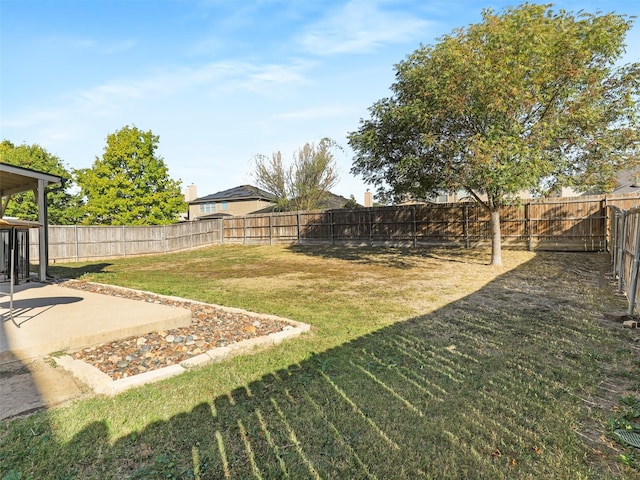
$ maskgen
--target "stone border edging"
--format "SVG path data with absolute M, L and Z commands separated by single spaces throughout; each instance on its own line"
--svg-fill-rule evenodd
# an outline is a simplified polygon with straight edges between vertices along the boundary
M 281 331 L 262 336 L 240 341 L 227 346 L 215 348 L 196 356 L 187 359 L 180 363 L 115 380 L 105 373 L 84 361 L 75 359 L 69 355 L 54 357 L 55 363 L 71 373 L 91 388 L 95 393 L 111 396 L 121 393 L 131 388 L 173 377 L 191 369 L 203 366 L 210 363 L 217 363 L 226 359 L 246 354 L 258 349 L 276 345 L 286 340 L 297 337 L 311 329 L 310 325 L 274 315 L 256 313 L 241 309 L 200 302 L 179 297 L 163 295 L 150 292 L 108 285 L 111 289 L 145 294 L 174 301 L 191 303 L 211 306 L 217 309 L 231 313 L 243 314 L 260 319 L 268 319 L 281 321 L 290 324 Z M 103 286 L 102 284 L 91 282 L 83 282 L 90 285 Z
M 116 395 L 134 387 L 166 379 L 183 373 L 189 369 L 200 367 L 210 363 L 216 363 L 237 356 L 248 353 L 259 348 L 278 344 L 285 340 L 296 337 L 310 330 L 310 325 L 298 323 L 297 327 L 264 336 L 242 341 L 223 347 L 216 348 L 186 360 L 180 364 L 176 364 L 120 379 L 114 380 L 97 368 L 81 360 L 77 360 L 68 355 L 54 358 L 56 364 L 67 370 L 86 384 L 97 393 L 109 396 Z

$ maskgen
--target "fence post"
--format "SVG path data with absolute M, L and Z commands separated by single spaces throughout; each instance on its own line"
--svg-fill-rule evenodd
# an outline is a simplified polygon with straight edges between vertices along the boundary
M 609 212 L 608 205 L 608 201 L 606 196 L 606 194 L 604 198 L 601 202 L 602 209 L 604 213 L 604 217 L 603 221 L 604 223 L 603 227 L 604 241 L 604 252 L 608 251 L 608 236 L 607 232 L 608 222 L 608 216 Z
M 372 209 L 368 209 L 367 212 L 368 212 L 369 228 L 369 243 L 372 247 L 373 243 L 373 227 L 372 229 L 373 224 L 372 213 Z
M 300 236 L 301 232 L 300 217 L 300 213 L 298 212 L 296 212 L 296 218 L 297 236 L 297 241 L 299 245 L 301 240 Z
M 273 230 L 272 226 L 273 214 L 269 214 L 268 218 L 269 220 L 269 245 L 272 245 L 273 243 Z
M 532 220 L 531 209 L 531 202 L 528 202 L 525 206 L 525 227 L 527 231 L 527 250 L 532 252 L 533 248 Z
M 618 251 L 618 245 L 617 241 L 618 237 L 619 222 L 620 213 L 616 209 L 613 216 L 615 220 L 614 221 L 612 231 L 612 245 L 608 246 L 611 250 L 612 261 L 612 265 L 614 278 L 617 273 L 617 260 L 619 252 Z
M 334 246 L 335 246 L 334 230 L 333 217 L 333 212 L 331 211 L 329 211 L 329 223 L 330 231 L 331 245 Z
M 413 243 L 413 247 L 416 248 L 417 246 L 417 221 L 416 208 L 415 206 L 411 206 L 412 218 L 412 225 Z
M 469 211 L 468 204 L 466 201 L 464 204 L 464 213 L 463 211 L 464 219 L 464 230 L 465 246 L 468 250 L 470 247 L 469 224 Z
M 247 242 L 246 221 L 246 216 L 243 216 L 243 243 L 245 246 Z
M 79 262 L 79 244 L 78 229 L 78 225 L 76 224 L 74 225 L 75 239 L 75 261 L 78 262 Z
M 640 263 L 640 222 L 635 222 L 637 223 L 636 228 L 636 240 L 634 258 L 632 274 L 631 288 L 629 294 L 629 300 L 628 315 L 632 315 L 634 309 L 636 298 L 636 292 L 638 284 L 638 279 Z M 636 215 L 640 215 L 640 212 L 637 212 Z
M 611 206 L 607 208 L 612 209 L 614 219 L 613 226 L 610 228 L 612 232 L 612 238 L 609 244 L 609 248 L 611 252 L 611 259 L 614 278 L 617 274 L 619 252 L 618 243 L 618 239 L 620 235 L 621 217 L 621 213 L 620 209 L 616 207 Z
M 126 227 L 124 224 L 122 227 L 123 251 L 123 255 L 125 258 L 127 253 L 126 248 Z
M 621 215 L 622 232 L 621 232 L 619 248 L 619 255 L 618 278 L 618 287 L 617 292 L 620 293 L 622 292 L 623 280 L 623 269 L 625 252 L 624 245 L 625 238 L 626 232 L 626 210 L 622 210 Z
M 168 246 L 167 231 L 167 227 L 165 224 L 163 227 L 164 245 L 164 253 L 166 254 L 168 250 Z

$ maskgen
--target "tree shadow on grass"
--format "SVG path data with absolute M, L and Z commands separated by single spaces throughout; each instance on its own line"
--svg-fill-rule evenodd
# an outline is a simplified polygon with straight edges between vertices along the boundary
M 58 278 L 67 279 L 77 279 L 86 274 L 93 273 L 106 273 L 105 269 L 113 264 L 101 262 L 99 263 L 91 263 L 74 266 L 50 265 L 49 268 L 50 272 Z
M 416 266 L 417 261 L 430 258 L 450 262 L 470 263 L 485 265 L 490 262 L 490 256 L 485 249 L 478 249 L 472 257 L 470 251 L 452 247 L 429 248 L 425 247 L 367 247 L 300 245 L 295 244 L 288 247 L 289 250 L 297 254 L 330 259 L 336 259 L 359 264 L 366 264 L 390 267 L 400 269 L 409 269 Z
M 538 257 L 472 294 L 437 311 L 392 325 L 311 357 L 216 398 L 195 404 L 190 411 L 148 425 L 145 429 L 113 440 L 106 421 L 88 425 L 68 443 L 50 445 L 36 472 L 81 478 L 253 478 L 330 479 L 503 478 L 619 478 L 625 473 L 620 466 L 607 461 L 607 445 L 586 445 L 580 433 L 581 426 L 600 412 L 584 400 L 593 399 L 609 365 L 631 356 L 632 348 L 628 333 L 585 311 L 582 298 L 596 288 L 588 282 L 577 282 L 569 271 L 573 261 L 566 255 Z M 230 367 L 220 364 L 184 374 L 179 380 L 143 388 L 176 396 L 192 382 L 202 382 Z M 540 289 L 542 272 L 550 278 L 543 295 L 529 293 Z M 0 466 L 18 460 L 16 456 L 0 456 Z M 145 398 L 142 389 L 135 398 Z

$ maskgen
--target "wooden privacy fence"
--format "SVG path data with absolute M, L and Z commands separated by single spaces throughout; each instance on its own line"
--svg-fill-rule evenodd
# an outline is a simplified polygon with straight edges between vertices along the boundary
M 640 272 L 640 206 L 627 210 L 616 207 L 609 207 L 610 213 L 610 239 L 613 272 L 618 281 L 618 293 L 624 292 L 628 300 L 628 314 L 632 315 L 634 311 L 640 310 L 640 285 L 638 279 Z
M 471 203 L 453 204 L 434 204 L 335 210 L 308 212 L 289 212 L 251 215 L 162 226 L 48 226 L 49 260 L 53 262 L 68 262 L 170 252 L 223 243 L 258 244 L 293 244 L 412 246 L 449 245 L 469 247 L 491 243 L 490 215 L 478 205 Z M 640 194 L 615 197 L 580 197 L 506 206 L 501 211 L 502 238 L 505 245 L 534 250 L 560 250 L 605 251 L 610 240 L 606 217 L 610 206 L 627 209 L 640 205 Z M 33 230 L 30 240 L 31 260 L 38 261 L 38 237 Z
M 345 245 L 419 246 L 438 245 L 459 245 L 468 247 L 491 242 L 490 215 L 477 204 L 469 203 L 453 204 L 434 204 L 335 210 L 315 212 L 291 212 L 249 215 L 244 217 L 230 217 L 223 220 L 222 243 L 263 244 L 287 244 L 291 243 Z M 565 250 L 598 251 L 607 249 L 607 206 L 640 202 L 640 194 L 633 197 L 623 196 L 615 198 L 587 197 L 506 206 L 501 211 L 501 231 L 504 244 L 532 250 Z
M 214 244 L 221 243 L 221 220 L 211 220 L 210 221 L 190 222 L 169 225 L 147 226 L 48 226 L 49 261 L 71 262 L 76 261 L 173 252 Z M 38 261 L 38 238 L 37 231 L 32 231 L 30 239 L 30 259 Z

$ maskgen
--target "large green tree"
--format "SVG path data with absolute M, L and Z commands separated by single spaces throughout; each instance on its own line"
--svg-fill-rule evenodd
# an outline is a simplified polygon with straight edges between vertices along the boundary
M 130 225 L 144 225 L 175 223 L 179 214 L 186 210 L 180 181 L 170 179 L 165 161 L 155 153 L 160 139 L 150 131 L 144 132 L 135 127 L 126 126 L 107 137 L 107 143 L 102 158 L 96 158 L 91 168 L 76 170 L 76 177 L 83 203 L 82 210 L 82 224 Z
M 259 155 L 255 157 L 253 176 L 258 186 L 275 196 L 278 200 L 279 209 L 288 211 L 295 210 L 312 210 L 318 208 L 338 181 L 337 169 L 334 154 L 335 150 L 340 148 L 334 141 L 328 138 L 323 138 L 317 145 L 313 143 L 307 143 L 293 154 L 292 162 L 287 165 L 283 160 L 281 151 L 275 152 L 271 156 Z
M 640 63 L 615 66 L 625 49 L 624 39 L 633 22 L 623 15 L 578 13 L 552 10 L 550 5 L 526 4 L 497 12 L 485 9 L 482 22 L 443 36 L 434 46 L 422 46 L 396 66 L 396 81 L 391 87 L 392 95 L 375 103 L 370 109 L 371 118 L 361 121 L 360 128 L 348 137 L 355 154 L 352 173 L 359 174 L 368 182 L 377 186 L 379 198 L 397 198 L 408 195 L 414 198 L 427 198 L 439 191 L 465 189 L 490 213 L 492 234 L 492 264 L 501 264 L 500 208 L 524 190 L 547 191 L 564 185 L 609 188 L 616 170 L 638 162 L 638 103 Z
M 68 191 L 72 181 L 72 175 L 68 169 L 58 157 L 51 154 L 37 144 L 29 145 L 23 144 L 16 147 L 10 140 L 5 140 L 0 143 L 0 162 L 20 167 L 38 171 L 58 176 L 64 180 L 62 184 L 50 186 L 47 190 L 47 207 L 49 223 L 61 225 L 75 223 L 77 212 L 75 197 Z M 4 216 L 11 216 L 26 220 L 38 221 L 38 208 L 33 191 L 28 191 L 19 194 L 13 195 L 7 205 Z

